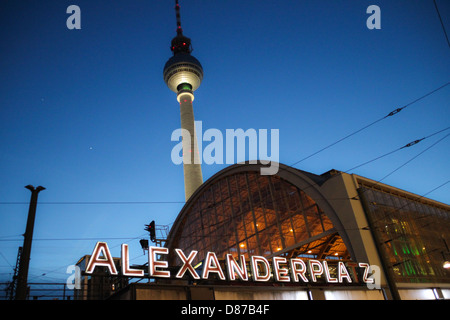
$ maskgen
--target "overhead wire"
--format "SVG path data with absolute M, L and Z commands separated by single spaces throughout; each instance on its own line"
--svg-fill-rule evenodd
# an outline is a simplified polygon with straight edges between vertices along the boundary
M 445 87 L 450 84 L 450 82 L 447 82 L 439 87 L 410 102 L 403 106 L 392 111 L 386 115 L 361 128 L 334 142 L 313 153 L 290 165 L 292 167 L 318 154 L 339 143 L 364 130 L 372 126 L 381 121 L 393 116 L 397 114 L 406 108 L 422 100 Z
M 98 241 L 99 239 L 104 240 L 128 240 L 130 241 L 135 240 L 141 238 L 147 234 L 141 234 L 140 236 L 134 237 L 110 237 L 82 238 L 34 238 L 33 241 L 91 241 L 95 240 Z M 8 242 L 23 241 L 23 239 L 0 239 L 0 242 Z
M 404 163 L 400 166 L 395 169 L 378 181 L 382 181 L 383 180 L 397 171 L 415 159 L 442 141 L 450 135 L 450 134 L 447 134 L 447 135 L 440 139 L 424 150 L 422 151 L 418 154 Z
M 100 238 L 98 237 L 96 238 L 34 238 L 33 241 L 88 241 L 97 240 Z M 132 240 L 136 238 L 124 237 L 103 237 L 100 239 L 105 240 Z M 0 239 L 0 242 L 6 242 L 23 241 L 23 239 Z
M 450 43 L 445 27 L 439 11 L 439 9 L 437 5 L 436 0 L 433 0 L 436 11 L 441 24 L 442 29 L 448 45 L 450 49 Z
M 136 204 L 184 204 L 186 201 L 90 201 L 71 201 L 63 202 L 65 201 L 54 202 L 50 202 L 40 201 L 39 204 L 43 204 L 60 205 L 58 204 L 67 205 L 112 205 L 117 204 L 121 205 Z M 0 202 L 0 204 L 8 205 L 23 204 L 29 204 L 29 202 L 17 201 L 15 202 Z
M 380 159 L 406 148 L 409 148 L 416 145 L 422 141 L 445 131 L 450 129 L 450 127 L 446 128 L 438 131 L 428 135 L 420 139 L 415 140 L 405 145 L 387 153 L 365 162 L 361 164 L 347 170 L 343 173 L 348 173 L 353 170 L 356 169 Z M 379 184 L 383 180 L 397 171 L 419 156 L 433 147 L 449 136 L 450 134 L 448 134 L 427 148 L 392 171 L 381 179 L 376 181 L 375 185 Z M 319 183 L 313 182 L 306 186 L 301 190 L 304 191 L 308 189 L 315 186 L 320 187 Z M 339 199 L 348 200 L 348 198 L 335 198 L 337 199 L 330 198 L 326 198 L 329 200 L 337 200 Z M 332 176 L 328 179 L 332 179 L 338 176 Z M 312 200 L 317 200 L 316 198 Z
M 450 129 L 450 126 L 446 128 L 438 131 L 434 133 L 424 137 L 420 139 L 415 140 L 405 145 L 387 153 L 370 160 L 359 165 L 349 169 L 345 171 L 346 173 L 360 167 L 373 162 L 380 159 L 399 151 L 403 149 L 411 147 L 417 144 L 426 139 L 438 134 L 442 132 Z

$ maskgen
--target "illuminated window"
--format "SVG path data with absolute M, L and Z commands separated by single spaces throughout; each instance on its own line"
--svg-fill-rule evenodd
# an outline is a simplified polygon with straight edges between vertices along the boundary
M 227 253 L 231 253 L 234 257 L 260 255 L 268 257 L 278 254 L 282 254 L 289 257 L 300 256 L 311 258 L 350 260 L 350 256 L 339 234 L 332 230 L 333 224 L 313 199 L 297 187 L 277 176 L 262 176 L 254 172 L 245 172 L 227 176 L 213 182 L 195 199 L 188 209 L 173 236 L 172 247 L 182 249 L 185 253 L 195 249 L 199 251 L 194 264 L 199 263 L 203 260 L 207 251 L 214 251 L 219 259 L 224 259 Z M 180 263 L 174 256 L 172 264 Z M 308 240 L 313 236 L 315 240 Z
M 361 189 L 362 198 L 372 221 L 374 231 L 380 240 L 379 247 L 387 259 L 389 266 L 393 269 L 396 282 L 450 282 L 450 272 L 442 267 L 444 260 L 442 252 L 448 252 L 446 244 L 450 243 L 449 233 L 450 227 L 450 213 L 448 209 L 435 203 L 432 203 L 420 198 L 412 198 L 398 192 L 394 193 L 389 190 L 363 185 Z

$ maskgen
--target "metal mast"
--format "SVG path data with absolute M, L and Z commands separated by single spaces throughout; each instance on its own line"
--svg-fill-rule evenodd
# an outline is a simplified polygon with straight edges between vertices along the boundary
M 20 259 L 17 288 L 15 299 L 18 300 L 26 300 L 27 295 L 27 291 L 28 285 L 27 286 L 29 264 L 31 252 L 34 224 L 36 212 L 37 203 L 38 195 L 40 191 L 45 190 L 45 188 L 41 186 L 35 188 L 28 184 L 25 188 L 29 189 L 32 192 L 31 197 L 27 221 L 26 230 L 24 236 L 23 250 Z
M 9 284 L 8 288 L 7 289 L 7 299 L 10 300 L 14 300 L 15 296 L 16 289 L 17 285 L 17 278 L 20 261 L 21 256 L 22 252 L 22 247 L 19 247 L 17 256 L 16 263 L 14 270 L 14 274 L 12 280 Z

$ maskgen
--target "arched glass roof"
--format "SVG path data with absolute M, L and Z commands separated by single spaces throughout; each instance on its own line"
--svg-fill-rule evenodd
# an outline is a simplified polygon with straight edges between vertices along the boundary
M 221 175 L 206 182 L 189 201 L 180 214 L 169 237 L 168 248 L 179 248 L 188 253 L 193 250 L 198 251 L 194 265 L 202 261 L 208 251 L 215 252 L 219 260 L 229 253 L 236 257 L 243 255 L 247 257 L 258 255 L 269 258 L 275 256 L 296 257 L 350 261 L 350 253 L 329 217 L 313 198 L 297 186 L 279 176 L 260 175 L 258 171 L 239 170 L 230 174 Z M 168 258 L 174 266 L 181 262 L 174 255 Z

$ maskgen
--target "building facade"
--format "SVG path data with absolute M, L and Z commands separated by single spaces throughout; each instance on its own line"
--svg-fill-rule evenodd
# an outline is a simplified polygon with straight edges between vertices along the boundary
M 304 293 L 319 292 L 321 298 L 354 297 L 358 300 L 362 297 L 378 299 L 419 299 L 450 298 L 450 271 L 443 266 L 448 254 L 450 223 L 450 206 L 359 176 L 332 170 L 321 175 L 313 174 L 280 164 L 280 169 L 277 175 L 260 175 L 261 164 L 236 164 L 221 171 L 204 183 L 191 197 L 181 211 L 172 228 L 166 245 L 170 250 L 169 265 L 182 264 L 173 249 L 179 248 L 186 252 L 199 251 L 192 264 L 200 268 L 208 252 L 214 252 L 221 262 L 231 253 L 237 261 L 243 255 L 248 261 L 252 255 L 262 256 L 270 260 L 275 257 L 300 258 L 306 261 L 314 259 L 328 262 L 331 277 L 336 274 L 338 261 L 350 266 L 363 261 L 378 268 L 379 289 L 370 289 L 362 283 L 354 283 L 343 286 L 332 285 L 326 281 L 325 275 L 319 276 L 316 283 L 282 284 L 291 288 L 297 286 L 298 291 Z M 203 282 L 224 293 L 224 288 L 219 288 L 220 282 Z M 255 283 L 241 282 L 248 292 Z M 234 292 L 231 296 L 238 298 L 240 292 Z M 270 280 L 266 285 L 273 286 L 275 282 Z M 258 293 L 263 289 L 258 283 Z M 302 296 L 310 298 L 307 293 Z

